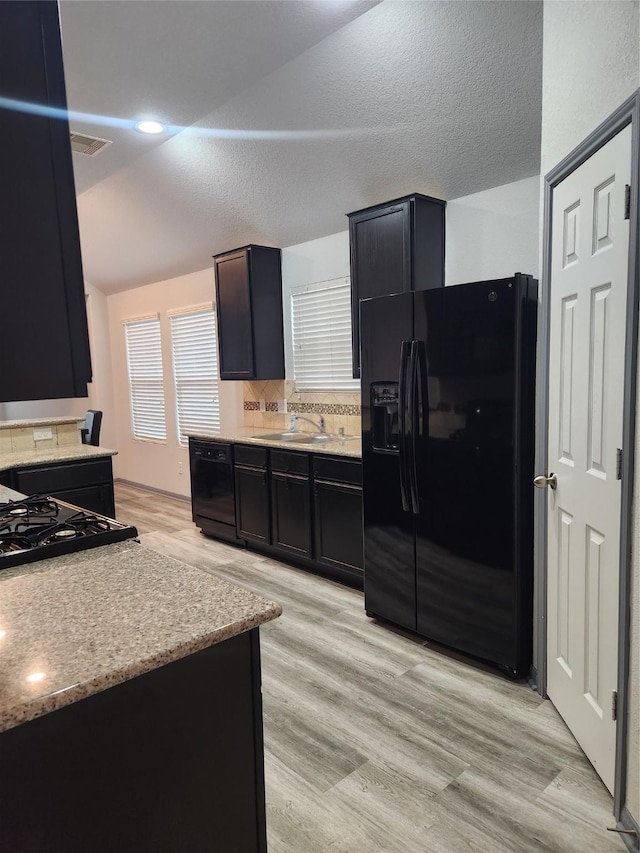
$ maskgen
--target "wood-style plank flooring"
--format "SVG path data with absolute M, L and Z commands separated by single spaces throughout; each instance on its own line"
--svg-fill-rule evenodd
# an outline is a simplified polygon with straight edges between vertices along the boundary
M 540 699 L 526 684 L 511 682 L 492 671 L 446 653 L 410 635 L 384 627 L 365 617 L 362 593 L 304 571 L 203 536 L 192 523 L 189 504 L 116 483 L 117 518 L 135 524 L 148 547 L 234 581 L 283 604 L 283 617 L 261 628 L 268 842 L 270 853 L 374 853 L 428 853 L 550 851 L 589 853 L 624 852 L 624 843 L 606 828 L 614 825 L 611 798 L 551 704 Z

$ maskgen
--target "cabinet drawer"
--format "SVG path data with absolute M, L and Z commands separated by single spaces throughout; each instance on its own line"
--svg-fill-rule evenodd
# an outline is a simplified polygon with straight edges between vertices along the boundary
M 102 483 L 110 483 L 112 479 L 112 467 L 111 458 L 42 466 L 37 468 L 17 469 L 15 473 L 16 489 L 26 494 L 34 494 L 54 492 Z
M 263 447 L 252 446 L 248 445 L 237 444 L 234 449 L 235 463 L 245 465 L 262 468 L 267 468 L 267 449 Z
M 284 473 L 298 474 L 308 476 L 309 472 L 309 455 L 304 452 L 296 452 L 275 450 L 271 450 L 271 470 Z
M 358 485 L 362 485 L 362 465 L 360 460 L 348 460 L 336 457 L 315 455 L 313 459 L 313 472 L 316 479 L 326 480 L 336 482 Z

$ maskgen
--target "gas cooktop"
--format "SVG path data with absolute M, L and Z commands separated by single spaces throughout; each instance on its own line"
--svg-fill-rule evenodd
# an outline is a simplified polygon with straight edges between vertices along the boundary
M 20 499 L 0 504 L 0 569 L 61 555 L 137 537 L 136 527 L 124 525 L 112 519 L 83 510 L 45 495 L 33 495 Z

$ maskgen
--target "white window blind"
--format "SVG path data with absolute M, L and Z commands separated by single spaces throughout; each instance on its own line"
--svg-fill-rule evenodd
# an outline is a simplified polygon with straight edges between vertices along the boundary
M 350 281 L 348 277 L 313 284 L 293 290 L 291 294 L 291 304 L 295 387 L 299 391 L 330 390 L 359 390 L 359 381 L 352 378 L 351 306 L 350 297 Z
M 186 313 L 174 314 L 170 317 L 177 418 L 179 440 L 182 445 L 187 441 L 185 433 L 202 431 L 206 433 L 218 431 L 220 427 L 220 416 L 216 327 L 215 313 L 210 306 L 204 309 L 195 309 Z
M 126 321 L 124 325 L 128 368 L 132 429 L 135 438 L 157 440 L 162 441 L 166 440 L 166 427 L 162 359 L 160 323 L 159 318 L 155 317 Z

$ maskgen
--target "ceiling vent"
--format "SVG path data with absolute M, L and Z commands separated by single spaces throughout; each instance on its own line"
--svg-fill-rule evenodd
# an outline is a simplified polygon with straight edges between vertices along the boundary
M 70 134 L 72 152 L 73 151 L 88 156 L 95 156 L 106 147 L 111 144 L 111 141 L 78 133 L 72 132 Z

